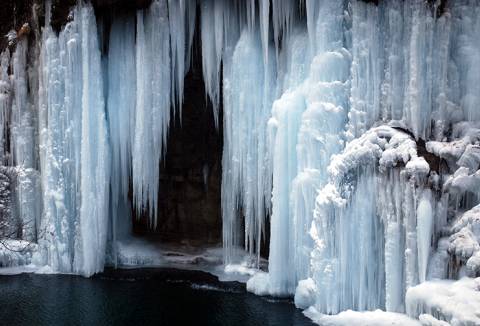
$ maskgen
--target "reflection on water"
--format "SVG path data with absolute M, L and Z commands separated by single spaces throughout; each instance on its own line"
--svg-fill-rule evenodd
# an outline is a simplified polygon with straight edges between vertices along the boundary
M 280 301 L 274 302 L 245 292 L 244 286 L 237 283 L 219 283 L 211 275 L 200 272 L 168 270 L 140 270 L 118 271 L 109 270 L 105 273 L 89 279 L 77 276 L 65 275 L 41 275 L 27 274 L 15 276 L 0 276 L 0 324 L 5 325 L 228 325 L 311 325 L 310 321 L 288 301 Z

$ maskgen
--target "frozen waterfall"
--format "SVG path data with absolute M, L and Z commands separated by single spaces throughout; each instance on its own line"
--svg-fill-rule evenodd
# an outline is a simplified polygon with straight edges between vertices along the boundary
M 352 0 L 246 0 L 154 0 L 145 8 L 113 14 L 103 22 L 87 0 L 73 7 L 65 25 L 57 33 L 51 25 L 50 1 L 45 6 L 45 22 L 33 24 L 30 38 L 18 34 L 0 55 L 0 239 L 5 236 L 12 245 L 30 244 L 26 253 L 11 254 L 0 248 L 0 266 L 33 265 L 53 271 L 88 276 L 101 271 L 107 263 L 116 265 L 118 239 L 131 231 L 132 217 L 146 216 L 152 231 L 159 226 L 159 195 L 170 191 L 160 187 L 160 168 L 165 162 L 169 129 L 175 122 L 180 124 L 185 96 L 185 78 L 196 56 L 206 98 L 194 99 L 212 104 L 215 131 L 223 136 L 221 207 L 223 235 L 223 261 L 226 271 L 253 267 L 256 271 L 246 289 L 260 295 L 295 296 L 295 303 L 316 321 L 350 317 L 348 310 L 385 310 L 385 319 L 400 312 L 429 323 L 441 320 L 454 324 L 464 319 L 479 325 L 480 317 L 451 311 L 444 298 L 447 290 L 459 301 L 463 290 L 477 305 L 480 260 L 480 4 L 472 0 L 445 1 L 381 0 L 376 3 Z M 440 291 L 438 302 L 421 293 L 425 290 Z M 259 270 L 268 250 L 268 270 Z M 243 249 L 248 257 L 237 255 Z

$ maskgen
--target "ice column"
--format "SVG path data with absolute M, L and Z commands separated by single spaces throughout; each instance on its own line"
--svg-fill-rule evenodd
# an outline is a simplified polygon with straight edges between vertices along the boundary
M 223 89 L 224 95 L 224 144 L 222 168 L 222 206 L 224 247 L 226 251 L 225 262 L 232 263 L 235 247 L 242 245 L 256 258 L 253 262 L 258 263 L 261 242 L 264 229 L 266 214 L 269 210 L 271 177 L 269 161 L 269 149 L 267 137 L 267 123 L 269 118 L 275 90 L 275 57 L 268 58 L 272 65 L 265 65 L 262 53 L 262 45 L 261 40 L 256 31 L 245 28 L 236 46 L 231 59 L 226 60 L 224 67 Z M 241 242 L 241 215 L 242 211 L 245 219 L 244 246 Z
M 348 104 L 350 65 L 350 53 L 343 48 L 343 2 L 327 1 L 317 7 L 315 27 L 312 38 L 315 48 L 315 56 L 309 66 L 309 74 L 305 81 L 292 90 L 288 90 L 274 103 L 270 125 L 274 128 L 273 177 L 273 206 L 271 224 L 271 234 L 269 268 L 270 288 L 271 294 L 282 295 L 294 293 L 297 283 L 301 280 L 310 276 L 309 260 L 313 244 L 309 234 L 317 189 L 328 179 L 323 167 L 327 165 L 332 155 L 340 151 L 343 146 L 342 132 L 346 123 Z M 309 63 L 307 38 L 302 36 L 303 43 L 294 43 L 291 60 L 292 64 L 298 64 L 296 60 L 303 63 Z M 291 69 L 285 80 L 295 80 L 296 69 Z M 301 48 L 304 53 L 303 58 L 298 52 Z
M 0 162 L 2 165 L 7 163 L 5 155 L 6 153 L 5 143 L 7 134 L 7 123 L 9 119 L 11 97 L 10 82 L 8 72 L 10 57 L 10 51 L 7 49 L 0 54 Z
M 40 157 L 42 175 L 43 203 L 44 210 L 40 231 L 42 251 L 37 259 L 49 265 L 55 270 L 66 272 L 74 272 L 88 276 L 103 269 L 106 245 L 108 218 L 108 187 L 110 166 L 105 109 L 99 47 L 97 36 L 96 22 L 93 9 L 90 5 L 78 5 L 73 12 L 74 20 L 66 25 L 58 37 L 47 24 L 43 32 L 41 55 L 39 101 Z
M 157 223 L 157 208 L 159 185 L 159 166 L 166 147 L 166 141 L 170 119 L 172 77 L 170 49 L 170 28 L 166 0 L 153 1 L 149 9 L 137 12 L 136 65 L 136 90 L 135 132 L 132 151 L 133 159 L 132 165 L 133 171 L 132 177 L 133 183 L 134 202 L 138 213 L 146 209 L 149 213 L 151 227 L 155 228 Z
M 132 144 L 134 140 L 135 120 L 136 86 L 135 35 L 135 21 L 133 17 L 120 17 L 114 20 L 110 31 L 108 61 L 108 99 L 107 104 L 108 122 L 112 164 L 110 184 L 111 198 L 111 214 L 113 249 L 115 251 L 115 242 L 117 238 L 117 233 L 122 231 L 129 222 L 129 216 L 128 212 L 130 205 L 128 196 L 129 188 L 129 181 L 132 174 Z

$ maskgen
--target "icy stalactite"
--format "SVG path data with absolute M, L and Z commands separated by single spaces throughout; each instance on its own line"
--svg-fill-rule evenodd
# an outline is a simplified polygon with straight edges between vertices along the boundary
M 186 31 L 187 26 L 186 21 L 185 1 L 176 1 L 168 0 L 168 20 L 170 25 L 171 51 L 172 78 L 171 79 L 172 83 L 171 90 L 172 90 L 173 104 L 179 103 L 181 108 L 181 104 L 183 100 L 183 94 L 185 70 L 185 63 L 186 41 L 185 37 L 187 36 Z M 181 118 L 181 110 L 179 115 Z
M 291 32 L 295 17 L 296 14 L 298 14 L 298 3 L 286 0 L 272 0 L 272 20 L 274 41 L 276 49 L 277 57 L 280 49 L 280 41 L 289 39 L 289 33 Z
M 8 72 L 9 63 L 10 59 L 10 51 L 7 49 L 0 54 L 0 162 L 2 165 L 7 163 L 6 152 L 7 149 L 5 148 L 6 144 L 9 118 L 11 97 L 11 91 L 10 78 Z
M 191 66 L 192 60 L 192 47 L 194 39 L 195 33 L 197 13 L 197 0 L 186 0 L 184 10 L 185 10 L 186 22 L 187 26 L 186 29 L 186 36 L 185 38 L 187 43 L 187 47 L 185 50 L 185 69 L 184 71 L 186 74 Z
M 450 16 L 447 14 L 440 19 L 435 16 L 435 11 L 423 3 L 415 2 L 382 1 L 378 6 L 361 2 L 352 3 L 352 97 L 349 128 L 351 137 L 357 137 L 379 120 L 396 120 L 420 138 L 425 139 L 431 135 L 431 122 L 433 115 L 438 118 L 436 134 L 441 134 L 446 128 L 442 119 L 445 119 L 446 92 L 449 46 Z M 439 39 L 439 43 L 433 41 Z
M 235 246 L 244 246 L 254 258 L 258 265 L 262 237 L 265 232 L 265 223 L 266 215 L 269 210 L 271 172 L 269 168 L 269 148 L 267 138 L 267 123 L 270 116 L 270 110 L 275 93 L 275 72 L 272 66 L 264 65 L 261 41 L 254 31 L 244 29 L 230 60 L 226 60 L 224 67 L 223 89 L 224 97 L 224 139 L 222 189 L 223 236 L 225 252 L 225 263 L 232 263 Z M 241 241 L 241 212 L 244 216 L 244 245 Z M 273 56 L 269 62 L 275 62 Z
M 207 0 L 201 2 L 201 28 L 202 50 L 202 64 L 203 76 L 205 84 L 205 90 L 213 105 L 215 124 L 218 125 L 218 120 L 220 100 L 220 70 L 223 52 L 224 32 L 224 8 L 229 4 L 222 1 Z
M 480 85 L 479 81 L 480 71 L 480 59 L 477 54 L 480 48 L 480 9 L 475 1 L 467 0 L 461 0 L 450 3 L 452 22 L 452 53 L 454 66 L 450 68 L 454 74 L 452 82 L 454 85 L 451 96 L 456 98 L 454 103 L 460 106 L 463 110 L 463 119 L 470 121 L 479 121 L 480 115 L 478 108 L 480 104 Z
M 379 40 L 380 36 L 379 27 L 376 23 L 378 19 L 378 8 L 375 6 L 369 6 L 359 2 L 354 2 L 352 10 L 352 56 L 353 60 L 352 65 L 351 109 L 349 113 L 349 131 L 353 137 L 358 137 L 372 126 L 373 122 L 378 120 L 380 112 L 380 92 L 379 83 L 381 80 L 380 54 L 380 44 Z
M 135 29 L 134 17 L 121 17 L 114 20 L 110 31 L 108 61 L 108 91 L 107 104 L 108 122 L 112 164 L 110 182 L 112 237 L 114 252 L 117 235 L 122 226 L 118 224 L 128 224 L 129 218 L 128 211 L 125 206 L 129 207 L 129 181 L 132 174 L 132 145 L 134 140 L 136 92 Z
M 419 281 L 423 283 L 426 279 L 427 271 L 427 267 L 431 250 L 431 245 L 433 226 L 433 218 L 432 195 L 429 190 L 425 190 L 420 198 L 417 209 L 417 238 L 419 279 Z
M 35 167 L 36 158 L 35 155 L 35 128 L 33 107 L 29 101 L 28 91 L 27 58 L 28 42 L 26 38 L 23 38 L 17 42 L 16 49 L 12 56 L 12 70 L 13 68 L 12 85 L 13 95 L 11 113 L 11 124 L 10 128 L 12 135 L 10 145 L 10 151 L 13 155 L 12 156 L 10 165 L 20 165 L 29 168 Z
M 269 64 L 269 54 L 270 40 L 269 36 L 270 20 L 270 0 L 261 0 L 259 3 L 259 19 L 260 29 L 264 59 L 265 64 Z
M 171 103 L 171 80 L 172 76 L 170 50 L 170 30 L 166 0 L 154 1 L 148 10 L 137 13 L 136 64 L 137 82 L 135 121 L 135 133 L 133 145 L 133 172 L 132 176 L 134 199 L 137 211 L 148 210 L 150 218 L 150 224 L 154 229 L 157 224 L 157 208 L 159 185 L 159 166 L 166 149 L 166 140 L 171 117 L 170 107 Z M 148 159 L 144 159 L 145 153 L 149 153 Z
M 179 1 L 173 0 L 168 0 L 168 18 L 170 26 L 171 62 L 172 76 L 171 80 L 172 84 L 171 88 L 172 92 L 172 103 L 174 107 L 178 107 L 178 115 L 181 120 L 184 88 L 184 79 L 190 65 L 191 55 L 191 49 L 194 35 L 196 12 L 196 0 L 183 0 Z

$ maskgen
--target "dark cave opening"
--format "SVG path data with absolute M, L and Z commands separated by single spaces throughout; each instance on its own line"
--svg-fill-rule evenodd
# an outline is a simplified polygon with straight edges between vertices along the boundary
M 193 245 L 221 245 L 222 239 L 221 196 L 221 179 L 222 175 L 221 164 L 223 144 L 222 124 L 215 128 L 212 105 L 206 99 L 199 52 L 195 50 L 192 66 L 185 78 L 185 85 L 184 98 L 181 117 L 177 114 L 169 129 L 166 154 L 162 161 L 160 168 L 160 185 L 158 211 L 158 225 L 154 230 L 149 227 L 148 216 L 144 215 L 140 217 L 133 215 L 133 234 L 153 236 L 163 242 L 186 243 Z
M 216 246 L 222 246 L 221 190 L 223 139 L 222 116 L 220 111 L 219 127 L 215 127 L 213 108 L 207 97 L 202 72 L 201 43 L 199 32 L 198 13 L 192 53 L 192 61 L 184 80 L 184 92 L 183 103 L 172 109 L 172 118 L 168 132 L 166 152 L 160 165 L 160 175 L 157 224 L 156 229 L 150 226 L 148 214 L 144 213 L 139 217 L 132 208 L 132 235 L 163 243 L 187 245 L 195 247 Z

